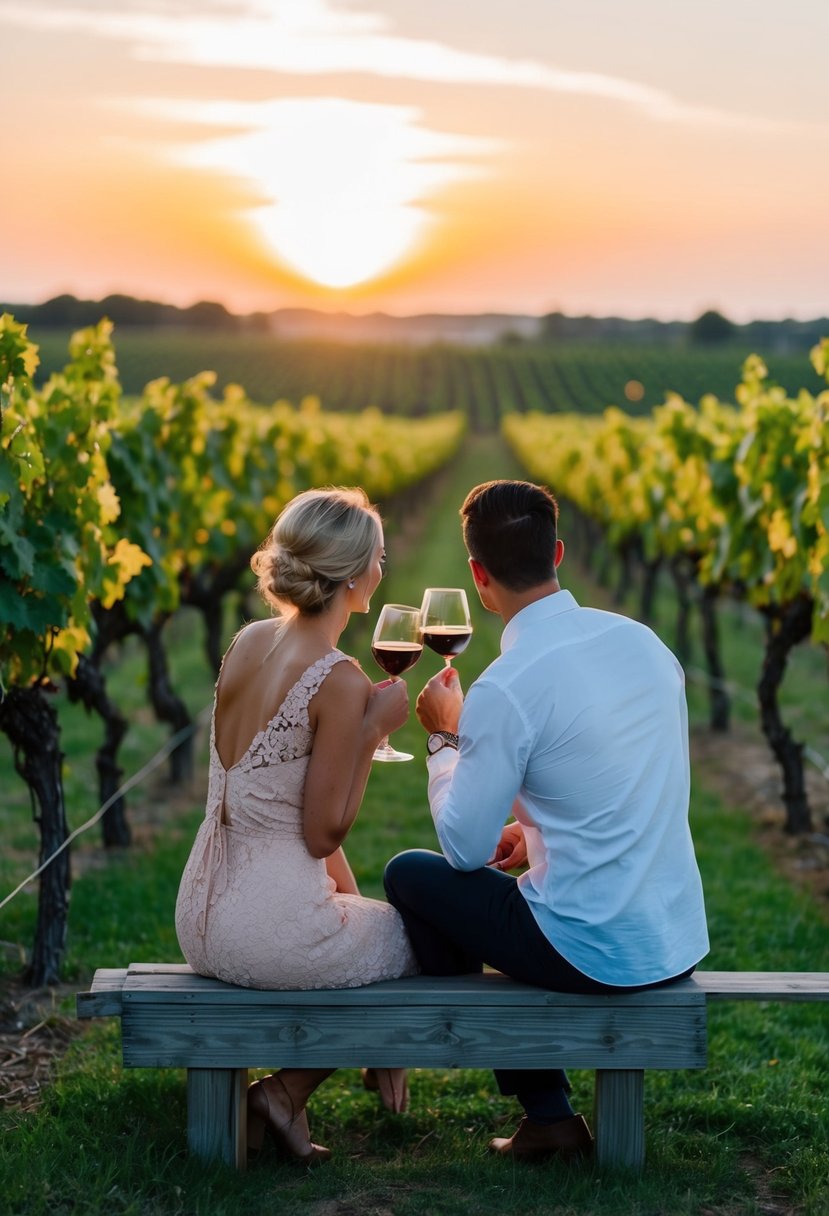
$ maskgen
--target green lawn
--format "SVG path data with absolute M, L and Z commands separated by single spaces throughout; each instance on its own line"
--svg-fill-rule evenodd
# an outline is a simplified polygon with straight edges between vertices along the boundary
M 829 1081 L 829 1020 L 825 1007 L 734 1003 L 711 1008 L 709 1068 L 703 1072 L 651 1073 L 646 1077 L 647 1170 L 641 1178 L 558 1164 L 517 1168 L 485 1153 L 490 1135 L 515 1126 L 516 1105 L 499 1095 L 488 1072 L 415 1072 L 410 1110 L 404 1117 L 389 1116 L 362 1088 L 356 1070 L 338 1072 L 314 1097 L 310 1111 L 314 1137 L 334 1150 L 334 1161 L 310 1175 L 268 1157 L 243 1176 L 222 1167 L 207 1169 L 186 1157 L 184 1073 L 120 1070 L 118 1026 L 96 1023 L 75 1040 L 38 1112 L 1 1114 L 0 1179 L 1 1214 L 245 1215 L 261 1211 L 326 1216 L 494 1213 L 528 1216 L 543 1212 L 645 1216 L 829 1212 L 829 1121 L 825 1097 Z M 77 849 L 66 976 L 81 988 L 96 966 L 122 966 L 131 960 L 178 960 L 172 924 L 177 882 L 201 813 L 202 777 L 189 795 L 166 800 L 160 774 L 131 802 L 138 841 L 129 852 L 104 857 L 94 828 Z M 718 799 L 696 773 L 692 821 L 706 892 L 712 947 L 707 968 L 829 970 L 829 938 L 825 911 L 779 876 L 754 838 L 747 813 Z M 464 585 L 471 592 L 456 510 L 468 486 L 487 477 L 518 473 L 494 437 L 470 443 L 455 467 L 433 483 L 415 527 L 389 527 L 391 574 L 376 597 L 370 618 L 355 620 L 345 645 L 371 669 L 368 634 L 382 600 L 418 603 L 424 585 Z M 412 764 L 376 766 L 348 852 L 366 894 L 380 895 L 384 860 L 403 847 L 435 844 L 425 799 L 422 731 L 414 722 L 394 736 L 419 757 Z M 7 845 L 0 870 L 3 893 L 23 877 L 33 857 L 27 801 L 2 755 L 0 819 Z M 66 728 L 69 815 L 73 827 L 94 810 L 89 759 L 77 754 L 95 744 L 98 728 L 74 710 Z M 135 723 L 128 772 L 163 738 L 144 708 L 141 663 L 129 652 L 112 677 Z M 178 622 L 172 651 L 180 684 L 194 712 L 209 701 L 212 679 L 202 669 L 191 622 Z M 474 642 L 457 663 L 464 685 L 496 654 L 500 625 L 474 602 Z M 35 898 L 26 893 L 0 913 L 0 936 L 7 944 L 6 975 L 15 970 L 17 945 L 31 942 Z M 561 576 L 582 602 L 596 602 L 571 553 Z M 810 700 L 826 674 L 793 671 L 790 696 Z M 591 1118 L 592 1073 L 574 1072 L 575 1107 Z M 413 695 L 441 663 L 428 651 L 407 679 Z M 728 648 L 749 668 L 752 637 L 738 622 Z

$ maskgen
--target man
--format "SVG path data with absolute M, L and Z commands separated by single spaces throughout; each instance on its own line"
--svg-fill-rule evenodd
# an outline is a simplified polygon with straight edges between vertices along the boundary
M 428 732 L 429 802 L 442 854 L 419 850 L 399 854 L 386 868 L 388 900 L 400 911 L 424 974 L 441 975 L 479 971 L 485 963 L 524 982 L 566 992 L 610 992 L 654 986 L 689 975 L 708 949 L 702 889 L 688 825 L 690 777 L 683 671 L 674 657 L 648 627 L 617 614 L 582 608 L 556 579 L 564 548 L 557 536 L 557 503 L 546 489 L 525 482 L 495 481 L 473 488 L 460 509 L 470 568 L 482 605 L 504 621 L 500 655 L 471 687 L 464 703 L 457 674 L 450 668 L 431 679 L 417 700 L 417 717 Z M 585 1120 L 569 1106 L 567 1076 L 560 1070 L 495 1070 L 501 1093 L 516 1094 L 526 1113 L 513 1137 L 491 1141 L 493 1151 L 515 1158 L 588 1155 L 593 1140 Z M 526 863 L 530 866 L 517 880 L 504 872 Z

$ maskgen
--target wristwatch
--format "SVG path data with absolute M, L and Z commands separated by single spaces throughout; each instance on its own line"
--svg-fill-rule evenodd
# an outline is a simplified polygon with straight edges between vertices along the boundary
M 437 731 L 429 734 L 426 745 L 428 755 L 434 755 L 439 751 L 448 746 L 458 750 L 459 738 L 458 734 L 448 731 Z

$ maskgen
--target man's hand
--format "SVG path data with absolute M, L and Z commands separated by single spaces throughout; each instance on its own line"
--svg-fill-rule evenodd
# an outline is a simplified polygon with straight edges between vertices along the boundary
M 506 871 L 526 865 L 528 859 L 527 848 L 523 830 L 520 824 L 512 821 L 503 828 L 499 842 L 491 859 L 487 864 L 493 868 L 502 871 Z
M 444 730 L 457 733 L 459 720 L 463 702 L 463 696 L 457 672 L 449 666 L 436 674 L 426 685 L 419 695 L 416 704 L 416 715 L 428 733 Z

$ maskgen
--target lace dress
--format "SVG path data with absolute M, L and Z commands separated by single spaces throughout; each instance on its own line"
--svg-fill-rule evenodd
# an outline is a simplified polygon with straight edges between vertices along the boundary
M 194 971 L 245 987 L 295 989 L 352 987 L 415 973 L 417 966 L 398 912 L 382 901 L 337 892 L 322 860 L 311 857 L 302 835 L 303 796 L 312 738 L 307 706 L 333 666 L 349 657 L 336 649 L 311 665 L 290 690 L 279 710 L 237 763 L 225 770 L 215 747 L 215 720 L 211 732 L 209 785 L 206 811 L 181 880 L 176 907 L 176 930 L 183 955 Z

